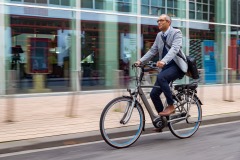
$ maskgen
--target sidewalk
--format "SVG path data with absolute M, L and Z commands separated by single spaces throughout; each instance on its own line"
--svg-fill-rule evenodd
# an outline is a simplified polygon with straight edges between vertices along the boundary
M 123 94 L 127 95 L 127 92 L 121 93 L 117 92 L 111 93 L 88 94 L 78 95 L 74 98 L 77 102 L 74 112 L 75 116 L 71 117 L 66 116 L 71 105 L 72 95 L 50 95 L 46 96 L 42 95 L 38 96 L 18 96 L 10 100 L 14 105 L 14 122 L 9 123 L 5 122 L 6 118 L 7 99 L 2 97 L 0 100 L 0 143 L 45 137 L 65 135 L 80 133 L 86 133 L 90 131 L 97 131 L 98 133 L 100 115 L 104 107 L 109 101 L 118 96 Z M 203 120 L 204 122 L 204 117 L 216 115 L 233 113 L 240 112 L 240 94 L 238 93 L 240 90 L 240 85 L 234 85 L 233 94 L 234 102 L 223 101 L 223 85 L 217 85 L 215 86 L 199 86 L 198 95 L 204 105 L 202 106 L 203 114 Z M 147 123 L 151 123 L 150 118 L 146 111 L 146 117 Z

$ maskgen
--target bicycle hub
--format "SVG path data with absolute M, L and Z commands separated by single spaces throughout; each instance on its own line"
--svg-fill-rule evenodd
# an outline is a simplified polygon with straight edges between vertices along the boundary
M 164 129 L 162 128 L 166 127 L 167 123 L 167 119 L 164 117 L 159 117 L 153 120 L 153 124 L 155 128 L 159 128 Z

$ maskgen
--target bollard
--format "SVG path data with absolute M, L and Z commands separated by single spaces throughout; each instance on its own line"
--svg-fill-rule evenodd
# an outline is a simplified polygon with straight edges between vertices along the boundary
M 74 89 L 70 95 L 70 103 L 71 104 L 67 105 L 66 114 L 67 117 L 76 117 L 77 115 L 75 109 L 76 111 L 77 102 L 77 98 L 76 98 L 78 94 L 78 89 Z M 72 71 L 73 82 L 75 82 L 77 83 L 73 86 L 80 86 L 79 81 L 80 81 L 81 75 L 81 71 Z M 80 78 L 78 78 L 79 76 Z
M 5 122 L 14 122 L 14 108 L 15 106 L 14 95 L 16 92 L 16 88 L 17 74 L 16 70 L 9 70 L 8 73 L 8 78 L 7 87 L 6 94 L 7 92 L 7 96 L 6 100 L 7 98 L 6 107 L 7 107 L 6 111 L 6 115 Z
M 229 96 L 229 100 L 230 102 L 234 102 L 233 95 L 233 77 L 232 79 L 233 74 L 233 70 L 231 69 L 229 72 L 229 93 L 230 91 Z
M 116 90 L 116 97 L 117 97 L 121 96 L 122 92 L 121 90 L 123 86 L 124 82 L 124 74 L 123 70 L 116 70 L 112 71 L 114 72 L 113 74 L 115 79 L 114 80 L 114 87 Z
M 223 101 L 234 102 L 233 97 L 233 90 L 232 81 L 233 83 L 232 76 L 232 68 L 224 68 L 224 84 L 226 85 L 223 85 Z M 229 97 L 227 97 L 227 86 L 229 89 Z
M 123 82 L 124 78 L 124 74 L 123 70 L 114 70 L 113 72 L 115 73 L 113 74 L 115 79 L 114 80 L 114 86 L 116 90 L 116 94 L 115 97 L 119 97 L 123 95 L 121 94 L 123 94 L 121 90 L 122 88 L 121 89 Z M 124 112 L 124 107 L 126 106 L 121 106 L 121 103 L 118 103 L 118 105 L 115 109 L 114 111 L 117 112 Z

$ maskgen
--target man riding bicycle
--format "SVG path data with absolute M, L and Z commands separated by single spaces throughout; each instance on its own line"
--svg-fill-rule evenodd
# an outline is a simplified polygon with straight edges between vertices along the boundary
M 182 47 L 182 32 L 178 29 L 174 29 L 171 25 L 171 19 L 167 14 L 162 14 L 157 21 L 159 29 L 162 31 L 158 33 L 153 45 L 150 49 L 141 59 L 136 62 L 136 65 L 140 65 L 142 63 L 148 62 L 152 58 L 158 53 L 159 55 L 159 62 L 158 60 L 156 66 L 162 69 L 157 76 L 156 83 L 155 81 L 155 86 L 160 86 L 160 88 L 154 87 L 150 94 L 151 99 L 157 111 L 160 116 L 168 116 L 176 111 L 174 107 L 172 95 L 169 85 L 170 82 L 175 80 L 179 78 L 182 78 L 187 71 L 188 67 L 186 63 L 183 59 L 176 55 L 178 54 Z M 164 109 L 160 96 L 162 92 L 163 92 L 167 100 L 168 105 L 165 110 Z M 184 54 L 181 55 L 186 58 Z M 171 46 L 171 48 L 167 47 Z

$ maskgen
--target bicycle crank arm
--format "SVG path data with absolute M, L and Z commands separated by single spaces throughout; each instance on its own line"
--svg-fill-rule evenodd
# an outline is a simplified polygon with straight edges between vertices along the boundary
M 202 122 L 202 120 L 200 121 L 192 122 L 188 122 L 188 119 L 187 122 L 189 124 L 195 124 L 201 122 Z
M 177 123 L 186 119 L 186 117 L 180 117 L 182 118 L 178 118 L 166 121 L 169 123 L 172 122 L 173 123 Z

